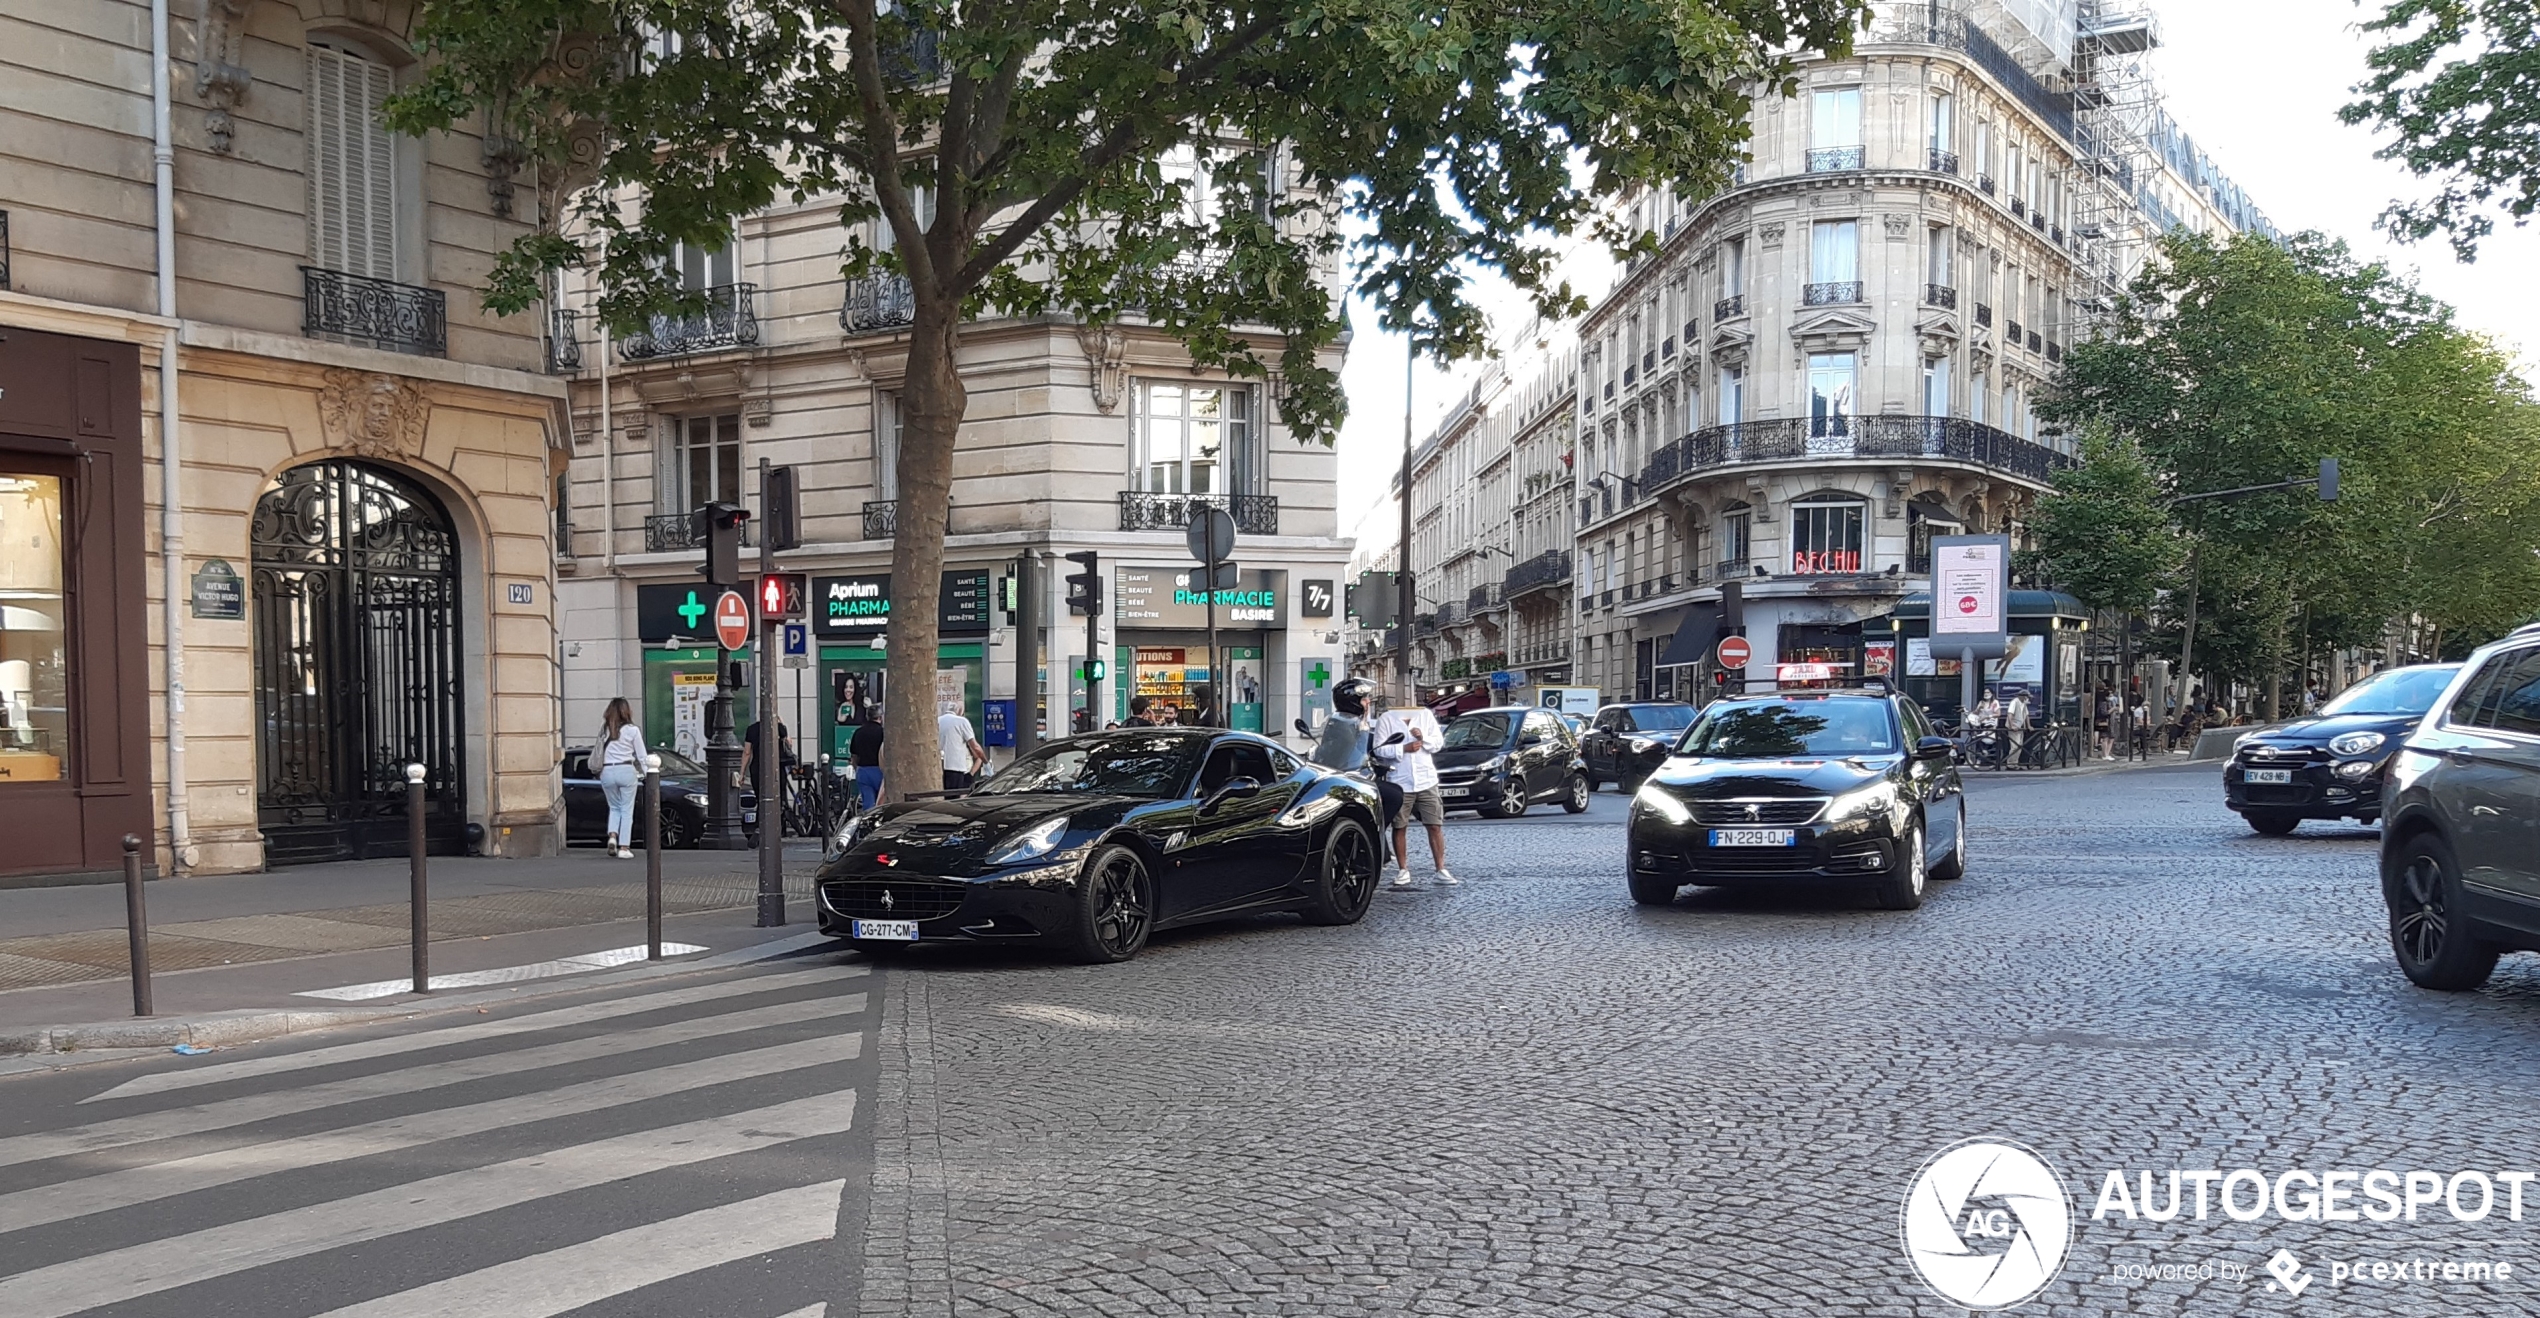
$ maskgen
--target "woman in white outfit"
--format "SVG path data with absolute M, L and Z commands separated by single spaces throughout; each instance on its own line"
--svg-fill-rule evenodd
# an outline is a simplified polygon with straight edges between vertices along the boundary
M 647 753 L 641 734 L 634 724 L 629 703 L 622 697 L 613 699 L 605 709 L 600 757 L 599 781 L 608 806 L 607 846 L 616 858 L 631 859 L 632 819 L 636 790 Z

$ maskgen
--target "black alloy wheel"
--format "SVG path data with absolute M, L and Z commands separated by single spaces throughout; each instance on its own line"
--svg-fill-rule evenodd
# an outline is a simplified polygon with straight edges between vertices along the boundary
M 1483 806 L 1480 813 L 1491 818 L 1514 818 L 1522 816 L 1527 810 L 1529 803 L 1522 776 L 1519 772 L 1511 770 L 1496 802 Z
M 702 810 L 672 808 L 666 805 L 663 814 L 663 836 L 665 849 L 695 849 L 701 840 L 704 829 Z
M 1937 881 L 1954 881 L 1965 877 L 1967 859 L 1966 814 L 1963 796 L 1958 803 L 1956 826 L 1950 853 L 1936 866 L 1931 869 L 1928 877 Z
M 1924 853 L 1925 837 L 1922 825 L 1918 822 L 1897 840 L 1898 862 L 1896 870 L 1877 884 L 1875 894 L 1881 907 L 1891 910 L 1913 910 L 1922 906 L 1927 886 L 1927 871 Z
M 1584 775 L 1573 775 L 1565 795 L 1562 799 L 1562 806 L 1566 813 L 1577 814 L 1587 811 L 1592 788 Z
M 1321 925 L 1345 925 L 1360 922 L 1369 908 L 1379 880 L 1380 861 L 1369 832 L 1354 819 L 1338 819 L 1324 841 L 1322 866 L 1302 913 L 1309 923 Z
M 2449 849 L 2436 834 L 2423 833 L 2407 841 L 2393 862 L 2384 883 L 2392 948 L 2403 973 L 2418 986 L 2443 992 L 2476 989 L 2490 977 L 2498 958 L 2498 949 L 2476 938 L 2462 916 L 2461 888 Z
M 2301 821 L 2300 816 L 2285 811 L 2252 810 L 2244 811 L 2244 818 L 2251 828 L 2260 834 L 2273 837 L 2289 836 L 2297 829 Z
M 1121 962 L 1135 956 L 1145 945 L 1153 928 L 1155 903 L 1152 880 L 1142 859 L 1131 848 L 1113 843 L 1098 850 L 1087 862 L 1081 887 L 1083 898 L 1077 952 L 1080 960 L 1095 964 Z

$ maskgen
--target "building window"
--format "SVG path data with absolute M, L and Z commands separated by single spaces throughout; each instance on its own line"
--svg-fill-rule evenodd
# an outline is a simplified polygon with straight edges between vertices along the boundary
M 1139 390 L 1137 488 L 1150 493 L 1195 494 L 1253 493 L 1259 481 L 1250 392 L 1247 388 L 1162 381 L 1144 381 Z
M 1808 173 L 1862 169 L 1862 90 L 1858 86 L 1817 90 L 1813 97 L 1807 165 Z
M 1795 574 L 1856 573 L 1863 571 L 1864 506 L 1857 502 L 1804 502 L 1791 507 L 1792 556 L 1791 569 Z
M 344 49 L 312 44 L 307 51 L 307 184 L 312 263 L 322 269 L 386 280 L 397 279 L 398 190 L 394 142 L 379 118 L 382 106 L 395 87 L 390 68 Z
M 1727 425 L 1741 424 L 1743 418 L 1743 367 L 1726 367 L 1721 370 L 1719 378 L 1719 423 Z
M 1954 126 L 1954 98 L 1946 93 L 1931 96 L 1928 132 L 1928 146 L 1932 151 L 1945 154 L 1955 151 Z
M 1950 361 L 1946 358 L 1931 358 L 1926 360 L 1923 372 L 1923 411 L 1926 416 L 1943 417 L 1950 415 Z
M 67 576 L 63 512 L 63 483 L 60 477 L 0 473 L 0 784 L 62 781 L 66 776 L 68 705 L 66 628 Z
M 1816 221 L 1811 228 L 1810 279 L 1802 300 L 1809 305 L 1853 304 L 1862 300 L 1862 287 L 1859 277 L 1857 220 Z
M 897 464 L 901 446 L 902 418 L 898 394 L 877 391 L 874 396 L 874 482 L 877 500 L 889 501 L 897 499 Z
M 1929 230 L 1927 259 L 1928 281 L 1934 288 L 1950 288 L 1954 286 L 1954 245 L 1951 229 L 1935 226 Z
M 1969 394 L 1969 415 L 1972 422 L 1983 423 L 1987 422 L 1987 408 L 1990 387 L 1988 377 L 1981 371 L 1972 376 Z
M 688 511 L 710 502 L 742 502 L 740 417 L 737 413 L 672 418 L 671 422 L 670 480 L 664 492 L 664 512 Z
M 1931 551 L 1933 539 L 1937 536 L 1959 534 L 1963 529 L 1962 521 L 1945 510 L 1919 501 L 1907 503 L 1909 526 L 1907 571 L 1915 573 L 1930 573 L 1932 560 Z
M 2000 412 L 2000 425 L 2006 430 L 2016 428 L 2018 414 L 2016 388 L 2011 383 L 2004 383 L 1999 394 Z
M 728 241 L 709 248 L 683 242 L 674 244 L 668 259 L 669 268 L 676 272 L 682 292 L 695 292 L 732 285 L 737 282 L 735 272 L 734 246 Z
M 1723 512 L 1719 537 L 1720 565 L 1724 570 L 1732 569 L 1742 576 L 1751 557 L 1752 509 L 1740 502 Z
M 1849 437 L 1849 421 L 1855 410 L 1855 356 L 1850 353 L 1810 354 L 1807 366 L 1807 380 L 1810 403 L 1810 434 L 1812 438 L 1832 438 Z
M 1746 291 L 1746 274 L 1744 265 L 1745 241 L 1742 237 L 1726 240 L 1721 246 L 1722 298 L 1742 297 Z

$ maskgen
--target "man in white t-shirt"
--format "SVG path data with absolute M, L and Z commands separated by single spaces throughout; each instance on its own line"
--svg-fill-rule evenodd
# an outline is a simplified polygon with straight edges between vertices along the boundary
M 977 739 L 975 731 L 956 703 L 944 702 L 938 720 L 939 746 L 942 760 L 944 790 L 963 791 L 971 786 L 972 778 L 985 763 L 987 756 Z
M 1408 866 L 1408 831 L 1414 816 L 1425 825 L 1436 878 L 1441 884 L 1452 885 L 1459 882 L 1446 867 L 1443 803 L 1433 757 L 1442 742 L 1442 732 L 1433 714 L 1423 707 L 1389 710 L 1378 718 L 1370 733 L 1373 757 L 1392 757 L 1388 776 L 1402 791 L 1402 803 L 1390 821 L 1397 888 L 1412 885 Z M 1396 732 L 1403 734 L 1403 741 L 1387 745 Z

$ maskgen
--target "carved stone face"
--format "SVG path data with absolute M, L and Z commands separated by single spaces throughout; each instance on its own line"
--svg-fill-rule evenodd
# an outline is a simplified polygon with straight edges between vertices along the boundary
M 376 374 L 369 379 L 361 400 L 360 435 L 374 445 L 385 447 L 393 446 L 399 428 L 400 382 L 393 377 Z

